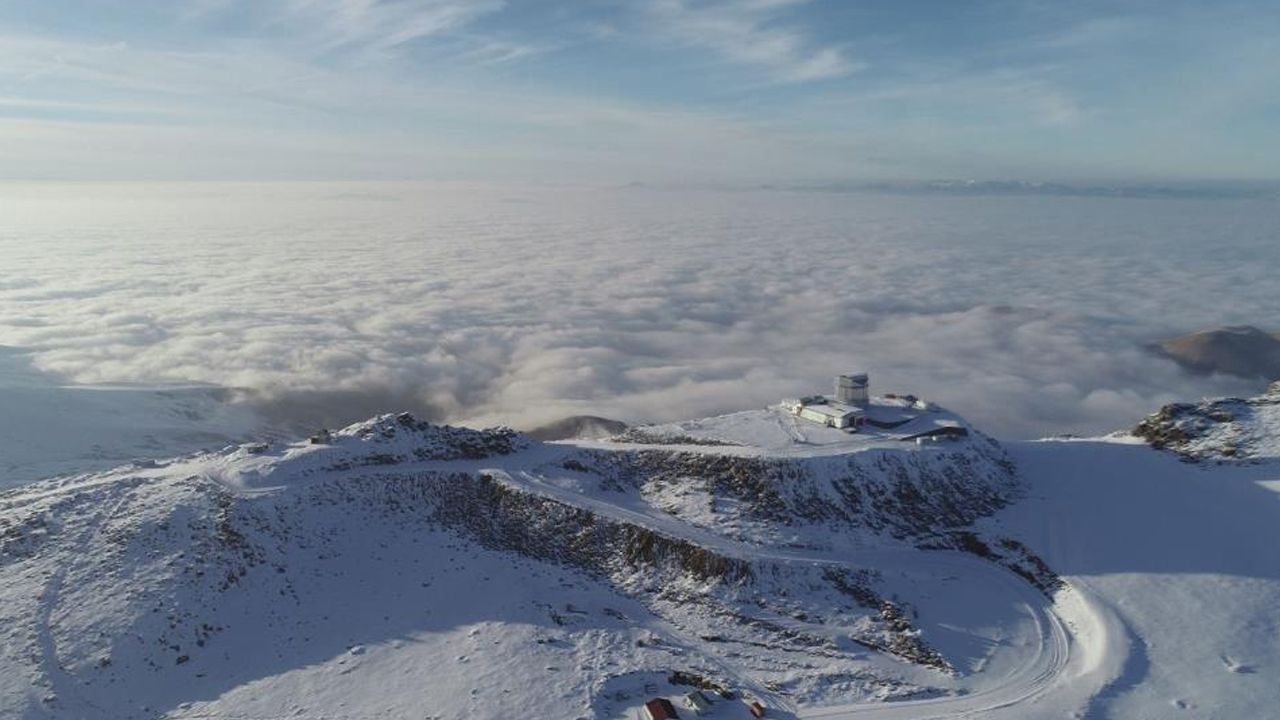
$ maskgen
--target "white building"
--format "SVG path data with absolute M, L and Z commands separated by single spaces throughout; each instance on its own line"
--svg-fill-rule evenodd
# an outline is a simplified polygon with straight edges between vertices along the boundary
M 839 403 L 826 403 L 801 406 L 795 414 L 799 417 L 826 426 L 840 429 L 855 428 L 865 422 L 865 411 L 860 408 L 850 406 Z
M 782 401 L 782 407 L 793 415 L 824 426 L 852 431 L 866 423 L 869 403 L 868 387 L 869 383 L 867 374 L 840 375 L 836 379 L 836 395 L 832 397 L 817 395 Z
M 835 384 L 835 400 L 840 403 L 864 407 L 869 404 L 869 375 L 864 373 L 844 374 L 837 376 Z

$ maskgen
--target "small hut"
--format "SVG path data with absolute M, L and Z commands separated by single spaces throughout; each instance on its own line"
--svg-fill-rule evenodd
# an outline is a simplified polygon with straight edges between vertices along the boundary
M 679 716 L 674 707 L 666 698 L 655 698 L 648 701 L 644 707 L 646 720 L 678 720 Z

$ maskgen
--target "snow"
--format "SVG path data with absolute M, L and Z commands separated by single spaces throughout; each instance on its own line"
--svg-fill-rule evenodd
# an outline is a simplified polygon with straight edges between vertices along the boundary
M 1123 668 L 1110 684 L 1092 700 L 1089 709 L 1101 717 L 1169 716 L 1180 707 L 1208 717 L 1238 718 L 1271 716 L 1280 703 L 1280 612 L 1280 498 L 1280 465 L 1273 463 L 1192 465 L 1139 445 L 1101 441 L 1018 443 L 1011 450 L 1034 483 L 1030 498 L 993 519 L 1032 543 L 1075 586 L 1086 590 L 1117 617 L 1125 635 L 1110 649 Z
M 0 346 L 0 455 L 0 490 L 51 476 L 108 469 L 136 459 L 164 457 L 205 449 L 216 449 L 264 433 L 262 423 L 248 407 L 227 402 L 226 390 L 207 386 L 63 385 L 28 368 L 25 355 Z
M 996 444 L 981 434 L 925 448 L 899 438 L 959 418 L 945 410 L 923 414 L 878 398 L 873 413 L 920 416 L 899 427 L 851 434 L 805 422 L 775 408 L 660 426 L 615 440 L 536 443 L 514 434 L 427 425 L 407 416 L 380 416 L 312 442 L 252 444 L 27 485 L 0 495 L 0 718 L 396 717 L 501 718 L 539 715 L 627 720 L 652 695 L 678 700 L 690 687 L 669 683 L 671 671 L 693 671 L 765 702 L 772 718 L 1030 718 L 1267 717 L 1280 699 L 1280 464 L 1257 452 L 1251 462 L 1188 463 L 1125 437 Z M 749 567 L 754 579 L 744 583 L 683 572 L 676 561 L 593 569 L 564 555 L 573 538 L 611 528 L 638 534 Z M 964 526 L 986 540 L 1016 538 L 1045 560 L 1066 584 L 1051 597 L 999 564 L 970 553 L 917 547 Z M 851 602 L 823 578 L 843 572 L 903 610 L 915 636 L 947 660 L 947 672 L 862 643 L 891 639 L 878 614 Z M 881 502 L 906 488 L 922 493 L 914 503 L 969 498 L 973 508 L 920 520 L 912 505 Z M 840 508 L 842 478 L 852 475 L 866 494 L 856 516 L 806 510 Z M 722 484 L 751 471 L 775 484 L 763 506 L 751 489 Z M 1237 428 L 1266 448 L 1271 427 L 1241 414 Z M 497 488 L 491 505 L 449 505 L 485 483 Z M 737 700 L 716 702 L 706 717 L 746 717 Z M 945 468 L 966 468 L 963 479 L 937 484 Z M 626 551 L 622 546 L 595 549 L 607 564 Z
M 828 427 L 794 416 L 781 405 L 684 422 L 635 427 L 614 439 L 590 443 L 597 447 L 615 447 L 619 439 L 636 444 L 711 446 L 719 452 L 780 457 L 793 457 L 846 454 L 872 448 L 902 448 L 909 444 L 902 441 L 917 434 L 952 426 L 968 427 L 962 417 L 941 408 L 927 411 L 914 409 L 911 403 L 899 398 L 873 398 L 866 412 L 870 420 L 894 426 L 887 429 L 868 424 L 854 432 Z
M 1183 403 L 1167 405 L 1159 412 L 1149 416 L 1139 425 L 1135 432 L 1157 446 L 1168 448 L 1191 460 L 1212 459 L 1280 459 L 1280 382 L 1272 384 L 1268 393 L 1260 397 L 1206 400 L 1196 404 Z
M 1030 680 L 1019 679 L 994 694 L 821 709 L 800 713 L 805 717 L 846 718 L 1026 718 L 1271 717 L 1280 701 L 1280 581 L 1280 559 L 1274 551 L 1280 538 L 1280 464 L 1189 465 L 1142 445 L 1111 439 L 1014 443 L 1009 447 L 1031 485 L 1027 499 L 978 524 L 1023 538 L 1062 574 L 1070 589 L 1057 595 L 1052 612 L 1068 635 L 1055 640 L 1050 652 L 1067 654 Z

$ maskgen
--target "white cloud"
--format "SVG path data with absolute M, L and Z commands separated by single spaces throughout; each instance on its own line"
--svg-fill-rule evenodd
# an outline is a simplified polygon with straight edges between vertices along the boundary
M 651 15 L 660 31 L 690 46 L 711 50 L 730 62 L 764 69 L 775 80 L 785 82 L 807 82 L 844 77 L 862 69 L 863 65 L 849 58 L 842 47 L 816 44 L 799 28 L 782 24 L 786 11 L 805 4 L 808 0 L 724 0 L 714 3 L 693 4 L 685 0 L 657 0 L 651 7 Z
M 1168 400 L 1248 391 L 1248 384 L 1221 378 L 1196 379 L 1142 351 L 1138 343 L 1166 333 L 1222 322 L 1264 322 L 1280 311 L 1269 281 L 1276 269 L 1263 207 L 1251 204 L 1056 198 L 918 198 L 432 184 L 8 185 L 0 196 L 1 233 L 0 344 L 33 348 L 38 366 L 79 381 L 198 381 L 251 389 L 255 403 L 279 418 L 331 423 L 404 407 L 441 419 L 526 425 L 584 411 L 632 420 L 667 420 L 763 405 L 786 395 L 824 388 L 839 370 L 869 369 L 878 388 L 921 393 L 966 413 L 988 430 L 1022 436 L 1117 429 Z M 1226 228 L 1233 232 L 1212 248 L 1201 240 Z
M 502 0 L 283 0 L 281 22 L 301 25 L 302 34 L 313 36 L 326 47 L 366 46 L 375 50 L 388 50 L 413 41 L 434 37 L 457 30 L 484 16 L 501 10 L 505 4 Z
M 777 174 L 834 176 L 849 167 L 849 149 L 811 141 L 804 133 L 750 121 L 728 112 L 683 109 L 617 99 L 576 96 L 542 89 L 473 86 L 464 77 L 436 76 L 428 83 L 413 82 L 386 68 L 340 67 L 306 61 L 265 45 L 251 44 L 220 50 L 159 50 L 52 38 L 0 36 L 0 82 L 26 93 L 0 95 L 0 177 L 97 179 L 222 178 L 547 177 L 550 168 L 580 180 L 644 180 L 686 177 L 702 180 L 776 180 Z M 507 64 L 549 49 L 476 36 L 452 51 L 471 65 Z M 75 111 L 57 119 L 28 116 L 32 109 Z

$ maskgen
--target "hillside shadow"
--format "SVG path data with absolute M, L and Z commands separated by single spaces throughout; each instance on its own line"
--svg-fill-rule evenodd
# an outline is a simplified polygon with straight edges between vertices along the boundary
M 1129 645 L 1129 651 L 1119 675 L 1089 700 L 1083 716 L 1083 720 L 1103 720 L 1112 717 L 1111 708 L 1115 702 L 1140 685 L 1150 675 L 1151 663 L 1146 642 L 1126 625 L 1125 630 Z
M 309 499 L 286 524 L 252 528 L 256 546 L 285 548 L 212 597 L 198 584 L 180 581 L 156 589 L 165 607 L 161 613 L 140 612 L 126 632 L 114 639 L 109 666 L 76 668 L 78 697 L 65 697 L 64 706 L 100 709 L 102 717 L 209 717 L 209 702 L 224 698 L 247 716 L 375 717 L 380 707 L 359 707 L 366 691 L 345 677 L 350 674 L 378 688 L 392 675 L 409 684 L 398 696 L 377 697 L 368 704 L 386 706 L 431 696 L 431 713 L 446 717 L 520 717 L 528 713 L 530 697 L 561 697 L 560 706 L 570 718 L 587 713 L 595 699 L 579 664 L 637 653 L 631 636 L 657 626 L 647 608 L 573 569 L 482 548 L 476 542 L 432 527 L 418 511 L 381 513 L 355 502 L 331 505 Z M 671 664 L 669 670 L 686 669 L 682 660 L 658 643 L 652 652 Z M 607 658 L 595 658 L 605 633 L 617 634 Z M 200 566 L 207 576 L 222 577 L 227 571 L 214 563 Z M 47 717 L 46 708 L 33 707 L 26 717 Z M 287 537 L 289 526 L 306 533 Z M 208 625 L 214 632 L 190 632 Z M 132 638 L 147 641 L 140 650 Z M 58 660 L 68 661 L 67 646 Z
M 127 626 L 117 626 L 105 667 L 88 667 L 100 657 L 90 643 L 62 647 L 59 662 L 72 661 L 84 707 L 103 708 L 103 717 L 200 717 L 232 708 L 248 716 L 277 716 L 369 717 L 391 703 L 431 698 L 432 713 L 444 717 L 521 717 L 542 704 L 533 698 L 560 698 L 558 707 L 569 717 L 590 716 L 600 699 L 596 681 L 638 667 L 705 672 L 705 657 L 641 602 L 571 568 L 485 548 L 475 539 L 437 528 L 430 503 L 409 493 L 385 492 L 381 484 L 340 483 L 294 486 L 270 494 L 242 496 L 229 504 L 234 522 L 220 529 L 215 553 L 183 539 L 187 533 L 209 533 L 210 501 L 199 489 L 170 502 L 170 512 L 143 520 L 130 507 L 102 525 L 103 537 L 114 535 L 118 525 L 130 525 L 128 553 L 117 560 L 124 571 L 141 575 L 122 602 L 132 616 Z M 177 550 L 193 559 L 147 580 L 159 566 L 141 558 L 168 558 Z M 362 688 L 379 686 L 390 677 L 408 687 L 374 698 Z M 87 593 L 119 589 L 108 573 L 96 573 Z M 83 595 L 67 599 L 56 615 L 72 604 L 104 602 Z M 732 687 L 736 691 L 771 696 L 759 688 Z M 152 498 L 139 498 L 138 510 L 153 508 Z M 257 558 L 236 576 L 243 557 Z M 83 634 L 64 623 L 60 635 Z M 770 717 L 790 717 L 773 708 Z
M 1003 513 L 1000 518 L 1017 529 L 1059 574 L 1087 576 L 1121 573 L 1229 575 L 1280 581 L 1280 554 L 1273 552 L 1280 538 L 1280 462 L 1268 461 L 1252 464 L 1188 463 L 1145 446 L 1093 441 L 1010 443 L 1010 448 L 1030 486 L 1031 497 Z

